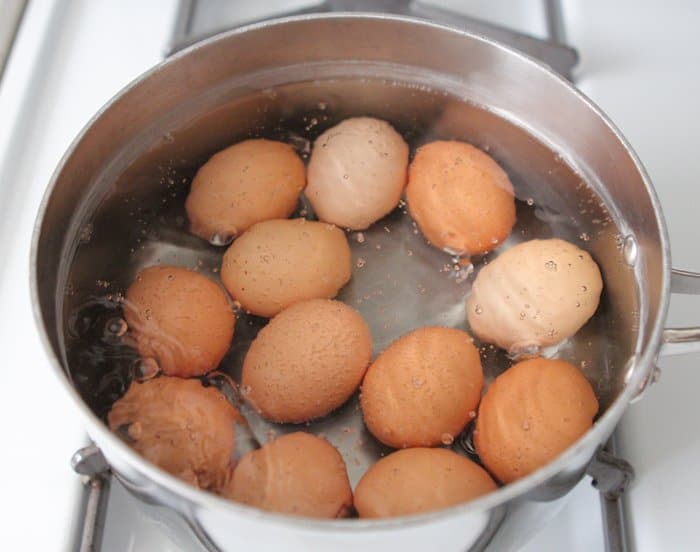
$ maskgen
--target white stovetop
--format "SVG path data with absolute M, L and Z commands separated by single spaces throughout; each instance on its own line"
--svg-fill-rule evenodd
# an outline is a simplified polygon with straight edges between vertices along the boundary
M 176 0 L 97 2 L 61 0 L 32 0 L 0 88 L 0 241 L 4 252 L 0 268 L 0 351 L 5 362 L 0 371 L 0 416 L 4 446 L 0 459 L 0 517 L 3 521 L 3 550 L 62 550 L 68 548 L 80 487 L 69 466 L 69 458 L 84 440 L 78 417 L 48 371 L 32 318 L 28 286 L 29 239 L 37 206 L 51 173 L 69 143 L 90 116 L 123 85 L 161 59 L 175 14 Z M 676 265 L 700 269 L 700 254 L 695 241 L 700 190 L 694 180 L 700 169 L 697 137 L 700 133 L 700 57 L 696 30 L 700 24 L 700 6 L 692 0 L 674 2 L 626 0 L 613 3 L 602 0 L 564 0 L 568 39 L 582 53 L 577 84 L 608 112 L 633 144 L 654 180 L 667 216 Z M 628 411 L 620 435 L 624 454 L 634 463 L 639 476 L 630 495 L 634 541 L 639 551 L 699 549 L 700 543 L 695 521 L 700 507 L 700 433 L 696 425 L 696 387 L 700 387 L 699 355 L 660 363 L 666 369 L 661 383 Z M 585 480 L 573 493 L 571 502 L 525 550 L 529 552 L 603 549 L 598 499 Z M 120 534 L 120 544 L 110 550 L 179 550 L 171 541 L 139 532 L 152 527 L 130 509 L 120 515 L 131 524 L 110 531 Z M 486 8 L 497 20 L 526 23 L 538 35 L 544 30 L 521 4 L 499 2 L 443 0 L 442 5 Z M 700 300 L 684 298 L 673 301 L 670 321 L 674 324 L 700 322 Z M 257 0 L 257 6 L 272 5 L 276 0 Z

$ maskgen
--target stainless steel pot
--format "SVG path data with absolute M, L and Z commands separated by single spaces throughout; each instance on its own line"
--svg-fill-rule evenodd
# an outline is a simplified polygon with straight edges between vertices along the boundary
M 607 441 L 627 406 L 653 377 L 658 352 L 678 352 L 677 342 L 697 350 L 700 329 L 663 330 L 670 291 L 698 292 L 697 274 L 671 271 L 669 244 L 658 200 L 640 162 L 620 133 L 597 107 L 557 74 L 517 52 L 475 35 L 414 19 L 382 15 L 338 14 L 284 19 L 247 27 L 211 38 L 165 61 L 124 89 L 83 129 L 55 172 L 38 215 L 32 250 L 32 289 L 36 318 L 55 373 L 82 413 L 87 430 L 121 481 L 144 501 L 168 506 L 183 515 L 207 546 L 230 550 L 252 545 L 290 550 L 333 549 L 383 550 L 398 545 L 414 549 L 463 550 L 467 548 L 505 550 L 519 546 L 556 510 L 556 500 L 580 480 L 599 447 Z M 610 220 L 576 220 L 603 271 L 607 290 L 603 310 L 604 327 L 595 325 L 574 347 L 590 361 L 588 376 L 596 381 L 604 412 L 583 438 L 548 466 L 479 500 L 439 512 L 388 521 L 318 521 L 286 517 L 254 510 L 194 489 L 149 464 L 113 435 L 82 399 L 68 375 L 64 338 L 67 300 L 66 285 L 94 277 L 96 262 L 104 273 L 117 272 L 120 261 L 119 240 L 93 240 L 90 261 L 74 264 L 77 248 L 89 241 L 93 228 L 85 225 L 97 206 L 118 198 L 147 200 L 164 168 L 200 164 L 211 152 L 269 120 L 268 105 L 302 111 L 324 94 L 335 94 L 338 116 L 355 111 L 391 116 L 428 109 L 420 91 L 430 88 L 467 100 L 471 103 L 440 103 L 442 133 L 460 127 L 473 141 L 491 144 L 495 155 L 506 165 L 525 176 L 520 188 L 558 212 L 574 212 L 584 203 L 608 215 Z M 135 231 L 119 223 L 124 212 L 115 207 L 112 213 L 113 234 Z M 414 96 L 402 91 L 397 105 L 393 83 L 400 81 L 414 86 Z M 384 85 L 375 90 L 369 81 L 384 80 Z M 608 340 L 592 342 L 601 331 Z

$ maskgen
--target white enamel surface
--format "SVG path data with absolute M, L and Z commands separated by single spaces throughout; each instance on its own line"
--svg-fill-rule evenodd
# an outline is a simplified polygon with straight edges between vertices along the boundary
M 62 392 L 50 368 L 32 316 L 29 287 L 29 254 L 31 233 L 39 203 L 53 171 L 70 142 L 92 115 L 123 86 L 159 60 L 174 17 L 174 2 L 161 0 L 149 2 L 130 0 L 118 3 L 85 1 L 35 0 L 29 6 L 0 88 L 0 240 L 3 260 L 0 264 L 0 349 L 4 361 L 0 373 L 0 416 L 4 446 L 0 455 L 2 536 L 1 547 L 6 550 L 65 550 L 69 546 L 80 488 L 79 480 L 70 467 L 70 455 L 86 441 L 82 424 L 67 395 Z
M 670 2 L 625 0 L 616 2 L 570 0 L 565 2 L 569 40 L 581 51 L 578 85 L 602 107 L 622 130 L 644 163 L 661 201 L 670 233 L 674 266 L 700 271 L 700 250 L 698 246 L 698 207 L 700 203 L 698 139 L 700 132 L 700 56 L 697 40 L 697 30 L 700 23 L 700 5 L 692 0 Z M 700 354 L 662 359 L 659 364 L 663 371 L 660 382 L 649 390 L 643 399 L 630 407 L 621 424 L 620 436 L 621 454 L 634 464 L 637 477 L 629 496 L 629 507 L 634 545 L 639 552 L 654 552 L 659 550 L 690 551 L 700 547 L 697 518 L 700 507 L 700 430 L 698 426 L 697 390 L 700 385 Z M 672 298 L 668 326 L 700 325 L 700 298 L 691 296 L 676 296 Z

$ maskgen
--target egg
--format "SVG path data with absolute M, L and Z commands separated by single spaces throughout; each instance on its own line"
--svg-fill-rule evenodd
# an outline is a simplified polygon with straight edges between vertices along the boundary
M 201 274 L 182 268 L 170 266 L 153 266 L 140 271 L 127 291 L 124 309 L 124 315 L 141 357 L 153 359 L 165 375 L 187 377 L 202 375 L 217 367 L 229 348 L 234 332 L 235 317 L 230 307 L 224 291 L 214 282 Z
M 516 214 L 513 187 L 506 172 L 488 155 L 472 145 L 457 141 L 436 141 L 419 147 L 410 166 L 406 194 L 409 211 L 427 240 L 436 247 L 452 254 L 469 256 L 487 253 L 494 249 L 508 237 L 516 220 Z
M 388 446 L 399 448 L 450 444 L 476 414 L 483 383 L 483 373 L 478 352 L 467 333 L 454 329 L 438 327 L 425 327 L 402 336 L 381 353 L 366 373 L 361 390 L 361 406 L 366 426 L 376 438 Z
M 480 406 L 474 434 L 474 444 L 484 466 L 501 482 L 510 483 L 531 473 L 553 460 L 581 437 L 591 428 L 593 418 L 598 410 L 598 402 L 590 384 L 575 366 L 560 360 L 536 358 L 517 363 L 502 374 L 489 386 Z
M 356 488 L 354 498 L 355 506 L 360 518 L 385 518 L 424 513 L 449 507 L 471 500 L 497 489 L 496 485 L 487 472 L 474 462 L 450 450 L 439 448 L 427 448 L 420 447 L 396 451 L 382 458 L 363 475 Z
M 398 203 L 406 183 L 406 175 L 408 160 L 408 145 L 388 122 L 370 117 L 358 117 L 345 120 L 321 134 L 315 141 L 308 167 L 308 183 L 305 194 L 319 218 L 345 228 L 358 230 L 364 229 L 394 209 Z
M 242 373 L 242 387 L 248 400 L 262 416 L 273 421 L 299 423 L 323 416 L 345 403 L 359 386 L 371 358 L 372 344 L 369 328 L 358 312 L 341 302 L 324 299 L 313 299 L 292 305 L 275 316 L 258 334 L 245 357 Z
M 313 435 L 301 432 L 296 432 L 282 436 L 243 456 L 237 465 L 224 495 L 232 500 L 272 512 L 315 518 L 342 518 L 348 515 L 352 506 L 352 493 L 344 461 L 338 451 L 326 441 Z
M 185 205 L 192 232 L 216 245 L 224 245 L 256 223 L 264 220 L 288 217 L 295 209 L 306 181 L 304 164 L 291 146 L 285 143 L 263 139 L 250 139 L 231 146 L 215 154 L 198 171 L 193 180 Z
M 213 387 L 205 387 L 197 380 L 162 376 L 142 383 L 132 382 L 124 396 L 115 402 L 107 416 L 110 429 L 118 434 L 128 445 L 145 458 L 176 477 L 200 488 L 216 492 L 222 489 L 230 477 L 230 460 L 235 447 L 236 435 L 235 424 L 246 424 L 239 412 L 226 399 L 223 394 Z
M 290 305 L 307 299 L 318 298 L 333 298 L 351 278 L 351 254 L 349 245 L 344 233 L 334 225 L 302 219 L 264 221 L 256 224 L 231 245 L 224 255 L 221 271 L 221 279 L 226 288 L 245 310 L 259 316 L 272 317 Z
M 571 243 L 560 239 L 529 240 L 510 248 L 479 271 L 467 301 L 467 311 L 469 323 L 474 334 L 482 340 L 499 346 L 513 355 L 536 353 L 540 348 L 558 343 L 573 335 L 591 318 L 598 306 L 603 285 L 600 270 L 590 254 Z

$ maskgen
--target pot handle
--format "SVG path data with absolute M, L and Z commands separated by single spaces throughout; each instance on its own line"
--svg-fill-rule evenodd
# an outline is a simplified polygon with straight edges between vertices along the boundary
M 688 327 L 686 328 L 666 328 L 663 333 L 663 341 L 659 356 L 667 356 L 694 353 L 700 352 L 700 327 Z M 700 295 L 700 273 L 676 269 L 672 269 L 671 274 L 671 293 L 677 294 Z

